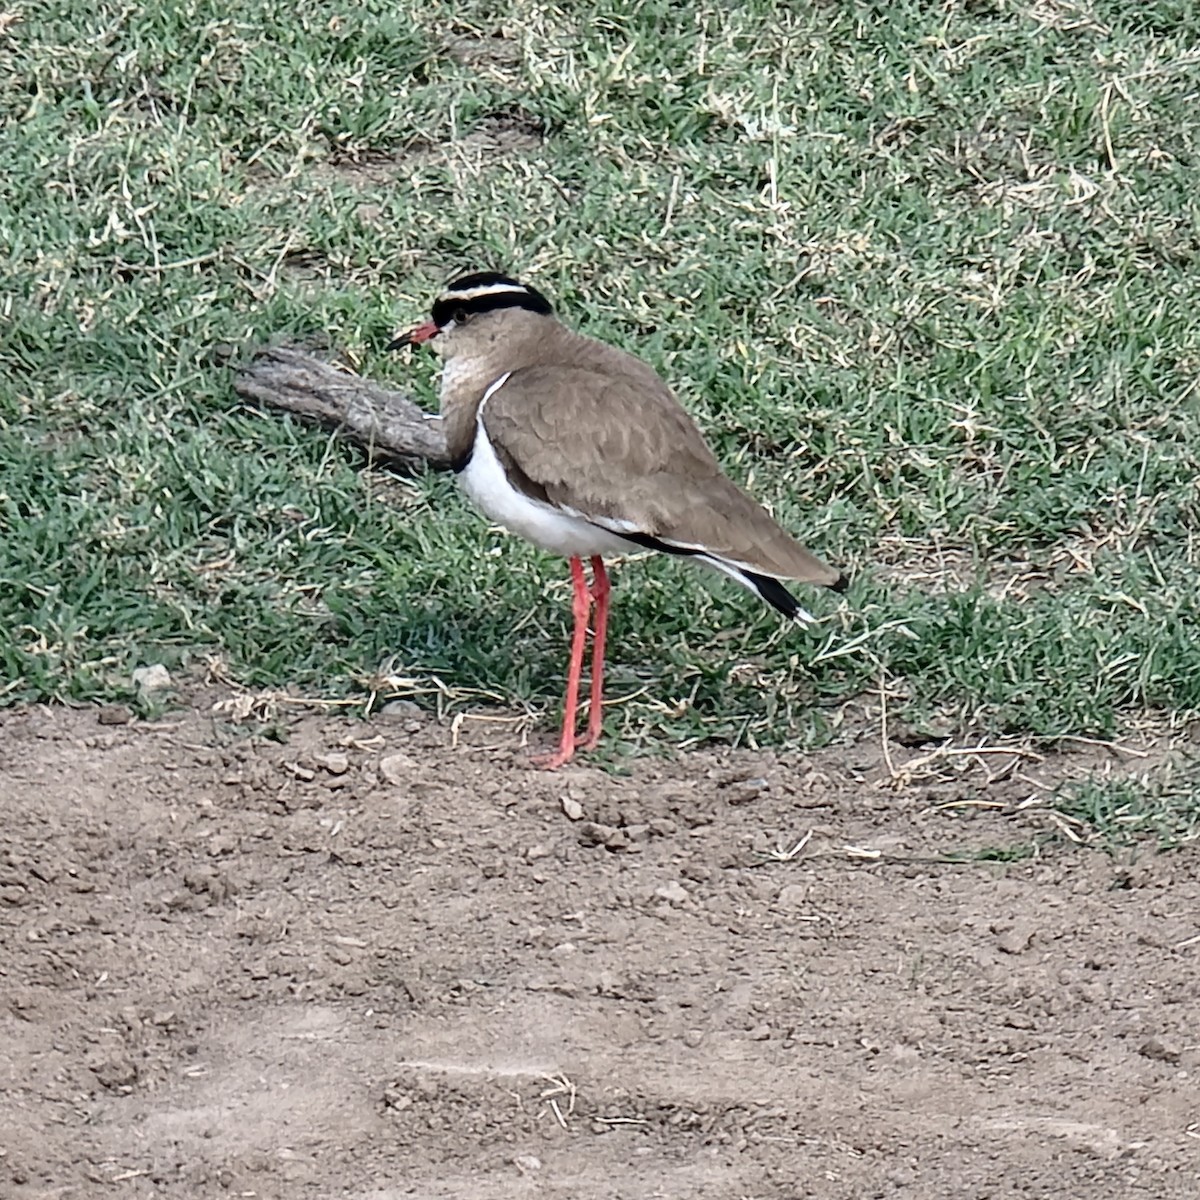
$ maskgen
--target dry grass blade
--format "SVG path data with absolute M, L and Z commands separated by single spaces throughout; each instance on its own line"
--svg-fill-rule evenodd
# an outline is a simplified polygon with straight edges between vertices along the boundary
M 551 1086 L 540 1093 L 539 1098 L 547 1103 L 558 1125 L 565 1131 L 569 1130 L 569 1120 L 574 1115 L 576 1103 L 576 1088 L 574 1082 L 564 1075 L 544 1076 Z M 566 1112 L 558 1101 L 563 1097 L 566 1101 Z

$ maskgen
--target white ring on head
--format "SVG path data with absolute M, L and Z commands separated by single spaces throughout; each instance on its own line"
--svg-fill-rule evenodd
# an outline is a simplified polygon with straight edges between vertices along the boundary
M 457 291 L 453 290 L 444 294 L 441 299 L 445 301 L 467 301 L 488 296 L 506 294 L 516 294 L 525 295 L 529 294 L 529 289 L 523 285 L 517 284 L 498 283 Z

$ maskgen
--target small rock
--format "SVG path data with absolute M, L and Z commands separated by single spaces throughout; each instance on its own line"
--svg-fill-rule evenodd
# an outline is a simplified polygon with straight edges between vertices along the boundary
M 409 719 L 419 716 L 422 711 L 419 705 L 409 700 L 395 700 L 387 703 L 380 709 L 378 715 L 392 720 L 403 719 Z
M 759 777 L 740 781 L 730 786 L 727 795 L 728 803 L 733 806 L 741 806 L 751 803 L 764 795 L 769 788 L 769 783 L 766 778 Z
M 578 834 L 578 839 L 583 846 L 602 846 L 607 845 L 610 839 L 619 832 L 615 827 L 591 821 L 580 823 Z
M 568 797 L 563 797 L 561 801 L 562 810 L 569 820 L 574 821 L 578 821 L 582 819 L 584 811 L 582 805 L 575 799 Z
M 807 901 L 808 893 L 808 887 L 802 884 L 792 883 L 781 888 L 776 899 L 775 907 L 781 909 L 796 909 L 804 907 Z
M 143 1018 L 137 1007 L 131 1005 L 121 1006 L 116 1015 L 128 1031 L 135 1031 L 141 1028 L 143 1024 Z
M 648 840 L 650 832 L 649 824 L 632 824 L 625 827 L 624 832 L 631 843 L 640 843 Z
M 133 718 L 133 713 L 129 708 L 123 705 L 107 705 L 97 710 L 97 719 L 99 724 L 107 726 L 118 726 L 125 725 L 131 722 Z
M 1182 1055 L 1182 1050 L 1178 1045 L 1157 1036 L 1150 1036 L 1139 1048 L 1138 1053 L 1149 1059 L 1170 1064 L 1178 1063 Z
M 386 782 L 395 786 L 401 785 L 411 780 L 416 772 L 416 764 L 414 759 L 406 754 L 399 753 L 390 755 L 380 760 L 378 767 L 379 773 Z
M 536 1155 L 528 1154 L 522 1154 L 513 1158 L 513 1163 L 523 1175 L 534 1173 L 542 1169 L 542 1161 Z
M 655 818 L 650 820 L 648 824 L 651 834 L 661 837 L 666 837 L 673 836 L 678 830 L 678 826 L 676 822 L 668 818 Z
M 756 1026 L 748 1032 L 748 1036 L 749 1040 L 760 1041 L 766 1041 L 770 1039 L 772 1031 L 770 1026 L 764 1023 Z
M 681 905 L 690 898 L 687 890 L 677 881 L 672 881 L 655 889 L 654 894 L 655 898 L 663 900 L 675 907 Z
M 0 886 L 0 904 L 14 907 L 22 905 L 28 900 L 28 890 L 20 884 L 11 884 Z
M 167 669 L 161 662 L 137 669 L 132 672 L 132 681 L 135 687 L 142 693 L 149 693 L 162 690 L 171 687 L 172 681 Z
M 340 990 L 349 996 L 359 997 L 366 994 L 369 989 L 366 979 L 360 973 L 352 973 L 339 981 Z
M 131 1087 L 136 1081 L 138 1077 L 137 1067 L 130 1059 L 122 1057 L 115 1057 L 93 1064 L 91 1068 L 97 1079 L 103 1087 L 114 1090 Z
M 1009 1010 L 1001 1015 L 1000 1023 L 1006 1027 L 1021 1030 L 1032 1030 L 1036 1028 L 1036 1023 L 1031 1016 L 1018 1010 Z
M 626 985 L 622 977 L 608 969 L 599 972 L 595 979 L 594 984 L 596 993 L 600 995 L 618 998 L 626 998 L 628 994 Z
M 1016 926 L 1001 933 L 997 940 L 998 949 L 1007 954 L 1014 955 L 1022 953 L 1031 945 L 1036 932 L 1028 926 Z
M 910 1165 L 900 1165 L 887 1170 L 884 1175 L 885 1180 L 895 1191 L 908 1191 L 918 1178 L 917 1171 Z
M 700 1046 L 704 1038 L 704 1034 L 702 1030 L 693 1028 L 686 1031 L 682 1039 L 687 1046 L 691 1048 L 696 1048 Z
M 553 852 L 551 848 L 545 844 L 540 843 L 529 847 L 526 852 L 525 856 L 528 861 L 534 861 L 549 857 Z
M 348 755 L 341 753 L 334 752 L 328 754 L 314 756 L 314 761 L 332 775 L 337 776 L 344 775 L 348 770 L 350 765 Z

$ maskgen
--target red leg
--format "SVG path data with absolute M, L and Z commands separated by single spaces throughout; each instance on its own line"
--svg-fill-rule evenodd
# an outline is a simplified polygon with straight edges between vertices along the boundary
M 591 596 L 595 603 L 595 621 L 588 725 L 586 737 L 580 744 L 580 749 L 594 749 L 601 737 L 603 720 L 603 681 L 606 635 L 609 607 L 610 584 L 602 559 L 598 556 L 592 556 L 591 561 L 593 572 Z
M 535 765 L 548 770 L 557 769 L 572 758 L 576 747 L 575 730 L 578 700 L 578 690 L 582 670 L 584 647 L 591 601 L 581 558 L 572 555 L 570 562 L 573 585 L 573 611 L 574 623 L 561 737 L 558 750 L 551 754 L 533 758 Z

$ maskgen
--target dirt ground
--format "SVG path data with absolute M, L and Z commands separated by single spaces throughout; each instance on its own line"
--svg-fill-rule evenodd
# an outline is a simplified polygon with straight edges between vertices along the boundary
M 449 728 L 402 705 L 368 723 L 332 714 L 288 717 L 283 745 L 213 716 L 206 705 L 147 723 L 110 710 L 21 709 L 0 716 L 0 1197 L 271 1197 L 648 1199 L 1197 1197 L 1200 1191 L 1200 867 L 1192 852 L 1115 858 L 1059 838 L 1021 862 L 949 861 L 964 852 L 1026 845 L 1053 822 L 1015 804 L 1030 791 L 1019 771 L 995 771 L 989 789 L 916 773 L 900 787 L 879 752 L 866 737 L 809 756 L 705 751 L 636 761 L 621 775 L 584 765 L 552 776 L 526 770 L 509 726 L 469 722 L 456 748 Z

